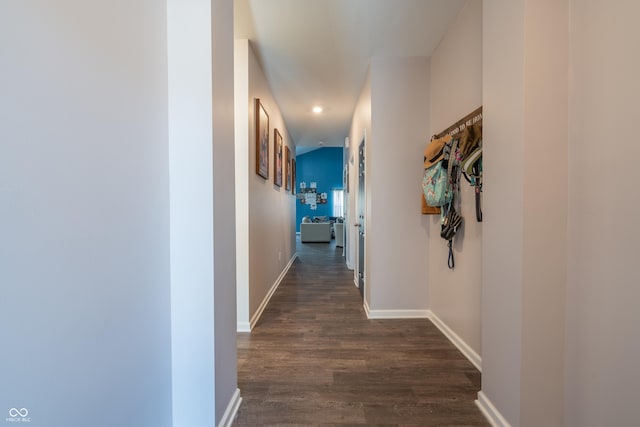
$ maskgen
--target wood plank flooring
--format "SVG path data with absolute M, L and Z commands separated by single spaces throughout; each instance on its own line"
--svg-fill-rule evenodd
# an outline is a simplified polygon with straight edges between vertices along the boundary
M 238 381 L 243 401 L 233 426 L 318 425 L 489 426 L 474 403 L 480 386 L 480 374 L 429 320 L 368 320 L 362 307 L 362 301 L 353 281 L 353 272 L 347 269 L 341 256 L 342 249 L 332 244 L 302 244 L 298 242 L 298 258 L 286 276 L 251 334 L 238 334 Z

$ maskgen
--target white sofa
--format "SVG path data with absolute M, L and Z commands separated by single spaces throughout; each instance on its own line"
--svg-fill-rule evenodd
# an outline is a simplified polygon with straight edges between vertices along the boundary
M 331 242 L 331 222 L 324 222 L 322 223 L 300 223 L 300 232 L 301 242 Z

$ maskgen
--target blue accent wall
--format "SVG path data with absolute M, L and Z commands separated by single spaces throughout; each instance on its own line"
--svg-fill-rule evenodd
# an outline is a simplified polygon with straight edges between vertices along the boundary
M 343 189 L 343 148 L 339 147 L 326 147 L 303 154 L 296 157 L 296 190 L 300 194 L 300 182 L 305 182 L 308 188 L 311 182 L 317 182 L 317 193 L 327 192 L 328 200 L 327 204 L 318 204 L 316 210 L 311 210 L 308 204 L 303 204 L 298 200 L 296 200 L 296 231 L 299 231 L 301 221 L 304 216 L 331 216 L 333 212 L 333 207 L 332 190 Z

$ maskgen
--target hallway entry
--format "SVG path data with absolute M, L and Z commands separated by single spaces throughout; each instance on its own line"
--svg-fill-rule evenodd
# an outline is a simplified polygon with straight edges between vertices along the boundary
M 358 239 L 357 247 L 358 259 L 358 268 L 357 272 L 358 276 L 358 287 L 363 301 L 365 297 L 364 295 L 365 279 L 364 275 L 365 269 L 365 208 L 366 204 L 365 181 L 365 140 L 363 139 L 359 146 L 358 155 L 358 191 L 357 196 L 358 200 L 357 207 L 358 211 L 357 215 Z
M 340 423 L 355 425 L 388 424 L 441 425 L 446 424 L 484 426 L 488 424 L 474 403 L 480 387 L 480 374 L 462 354 L 427 319 L 387 320 L 367 320 L 360 295 L 353 283 L 353 274 L 344 264 L 341 248 L 336 248 L 335 243 L 300 243 L 298 238 L 297 249 L 298 257 L 275 293 L 252 333 L 238 334 L 238 382 L 243 400 L 235 426 L 290 424 L 309 425 Z

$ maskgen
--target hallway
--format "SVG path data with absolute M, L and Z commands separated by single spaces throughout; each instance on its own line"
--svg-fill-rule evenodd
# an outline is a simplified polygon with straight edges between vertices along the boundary
M 243 399 L 235 426 L 347 424 L 352 425 L 452 425 L 483 426 L 488 424 L 474 403 L 480 387 L 480 374 L 466 358 L 426 319 L 396 320 L 367 320 L 359 294 L 353 283 L 353 272 L 346 269 L 339 249 L 334 244 L 301 244 L 298 237 L 297 246 L 298 258 L 289 271 L 251 334 L 238 334 L 238 383 Z

